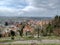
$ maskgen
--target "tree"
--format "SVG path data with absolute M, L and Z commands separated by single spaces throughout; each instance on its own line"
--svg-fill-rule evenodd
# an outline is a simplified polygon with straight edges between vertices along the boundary
M 39 39 L 40 30 L 40 26 L 38 25 L 36 25 L 35 31 L 36 31 L 38 35 L 37 36 Z
M 53 22 L 54 27 L 60 27 L 60 16 L 55 16 L 54 21 L 53 19 L 54 24 Z
M 15 33 L 12 29 L 11 31 L 10 29 L 11 39 L 14 40 Z
M 56 15 L 54 18 L 53 22 L 52 26 L 53 24 L 53 30 L 54 28 L 53 32 L 55 33 L 56 36 L 57 34 L 60 35 L 60 16 Z
M 22 27 L 20 33 L 21 38 L 23 35 L 23 30 L 25 26 L 26 25 L 22 25 Z
M 0 39 L 2 37 L 1 30 L 0 32 Z
M 23 30 L 26 24 L 27 23 L 23 22 L 22 21 L 20 30 L 18 30 L 20 34 L 21 38 L 23 35 Z
M 46 28 L 46 31 L 47 35 L 51 35 L 51 34 L 53 31 L 53 25 L 51 25 L 50 22 Z
M 5 26 L 8 26 L 8 22 L 5 22 Z

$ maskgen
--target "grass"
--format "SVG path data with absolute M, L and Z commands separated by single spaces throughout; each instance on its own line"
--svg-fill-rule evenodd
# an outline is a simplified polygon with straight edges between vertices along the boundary
M 42 36 L 38 38 L 36 36 L 36 38 L 24 37 L 22 38 L 25 40 L 39 40 L 37 39 L 41 40 L 44 39 L 55 40 L 55 39 L 60 40 L 60 37 L 58 36 L 44 36 L 46 37 Z
M 31 44 L 0 44 L 1 45 L 33 45 Z M 33 44 L 36 45 L 60 45 L 60 44 Z
M 8 37 L 0 38 L 0 42 L 12 42 L 18 40 L 37 40 L 38 39 L 38 40 L 41 39 L 41 40 L 44 39 L 42 40 L 47 39 L 53 40 L 58 39 L 60 40 L 60 37 L 56 36 L 46 36 L 44 37 L 42 36 L 39 38 L 40 39 L 36 38 L 31 37 L 33 38 L 29 37 L 23 37 L 21 38 L 20 36 L 16 36 L 15 39 L 16 40 L 11 40 L 11 37 Z M 1 45 L 32 45 L 30 44 L 0 44 Z M 60 45 L 60 44 L 35 44 L 38 45 Z
M 41 39 L 45 40 L 43 39 L 55 40 L 55 39 L 60 40 L 60 37 L 56 36 L 46 36 L 44 37 L 42 36 L 39 38 L 27 37 L 23 37 L 17 36 L 16 35 L 15 40 L 11 40 L 11 37 L 8 37 L 0 38 L 0 42 L 10 42 L 18 40 L 43 40 Z
M 0 42 L 12 42 L 14 40 L 0 40 Z
M 58 36 L 49 36 L 43 37 L 43 36 L 40 38 L 44 39 L 48 39 L 52 40 L 59 39 L 60 41 L 60 37 Z

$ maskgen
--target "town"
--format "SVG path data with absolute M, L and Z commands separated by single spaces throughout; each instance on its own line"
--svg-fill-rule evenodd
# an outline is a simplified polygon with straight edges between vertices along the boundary
M 0 27 L 0 37 L 4 37 L 8 36 L 6 37 L 10 36 L 10 30 L 12 30 L 17 34 L 18 34 L 18 30 L 21 31 L 22 26 L 24 26 L 23 31 L 23 35 L 26 35 L 27 32 L 30 33 L 28 32 L 33 33 L 36 29 L 38 25 L 40 29 L 38 30 L 42 30 L 42 28 L 46 27 L 43 25 L 47 25 L 50 21 L 51 23 L 50 19 L 48 20 L 38 20 L 34 19 L 36 20 L 31 19 L 27 20 L 28 19 L 24 19 L 21 21 L 22 20 L 18 21 L 14 21 L 13 19 L 13 21 L 10 19 L 6 21 L 1 21 L 5 24 L 1 24 Z M 8 18 L 7 17 L 7 19 L 8 19 Z
M 11 32 L 10 32 L 11 30 L 15 32 L 14 36 L 20 35 L 22 37 L 22 36 L 29 36 L 29 35 L 32 36 L 33 35 L 33 38 L 35 36 L 39 38 L 39 36 L 45 36 L 46 35 L 46 36 L 48 35 L 49 36 L 49 35 L 53 35 L 53 29 L 52 28 L 53 28 L 53 26 L 51 26 L 52 24 L 53 19 L 48 19 L 48 20 L 47 19 L 44 19 L 44 20 L 37 20 L 35 19 L 34 21 L 33 19 L 29 19 L 28 21 L 27 19 L 24 19 L 22 21 L 11 21 L 11 20 L 9 20 L 4 22 L 4 25 L 0 25 L 0 39 L 1 37 L 8 37 L 11 36 Z M 60 32 L 59 31 L 58 29 L 57 32 L 56 31 L 54 31 L 55 35 L 59 35 Z M 49 34 L 50 32 L 51 34 Z M 54 28 L 56 30 L 55 28 Z M 50 30 L 48 31 L 48 30 Z M 56 16 L 57 17 L 57 16 Z M 55 25 L 55 24 L 54 24 Z M 51 27 L 50 26 L 51 26 Z M 50 29 L 51 28 L 51 29 Z M 45 34 L 46 33 L 46 34 Z
M 27 40 L 28 39 L 28 40 L 33 40 L 34 39 L 34 40 L 37 40 L 37 39 L 41 41 L 41 40 L 43 40 L 43 38 L 45 38 L 45 37 L 50 37 L 51 38 L 51 36 L 59 37 L 60 36 L 60 16 L 55 16 L 54 18 L 48 18 L 46 19 L 46 18 L 42 19 L 40 18 L 40 20 L 37 20 L 38 18 L 35 17 L 34 19 L 30 19 L 30 18 L 22 18 L 23 19 L 22 21 L 20 20 L 19 21 L 16 20 L 14 21 L 14 20 L 11 20 L 12 18 L 11 19 L 10 18 L 8 19 L 8 17 L 5 19 L 4 21 L 2 21 L 3 23 L 0 22 L 0 40 L 3 40 L 3 41 L 0 41 L 0 42 L 3 42 L 4 40 L 10 40 L 11 41 L 11 40 Z M 49 38 L 46 38 L 46 39 L 49 39 Z M 7 18 L 8 20 L 6 20 Z M 56 38 L 59 39 L 59 38 Z M 16 19 L 17 19 L 17 18 Z M 19 18 L 18 18 L 19 19 Z M 21 18 L 20 19 L 21 19 Z M 36 19 L 35 18 L 36 18 Z M 54 37 L 53 37 L 54 38 Z M 7 39 L 8 38 L 8 39 Z
M 0 45 L 60 45 L 60 0 L 0 0 Z

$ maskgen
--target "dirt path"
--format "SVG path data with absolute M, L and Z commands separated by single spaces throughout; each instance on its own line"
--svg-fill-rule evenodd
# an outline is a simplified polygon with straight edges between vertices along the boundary
M 53 43 L 60 44 L 60 40 L 26 40 L 22 41 L 16 41 L 10 42 L 6 42 L 2 43 L 4 42 L 0 43 L 1 44 L 26 44 L 37 43 L 37 44 L 44 43 L 44 44 L 51 43 L 49 44 Z

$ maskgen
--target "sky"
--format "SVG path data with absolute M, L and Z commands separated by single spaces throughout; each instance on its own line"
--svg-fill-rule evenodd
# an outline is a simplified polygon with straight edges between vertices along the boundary
M 56 15 L 60 15 L 60 0 L 0 0 L 0 16 L 14 16 L 27 17 L 54 17 Z

